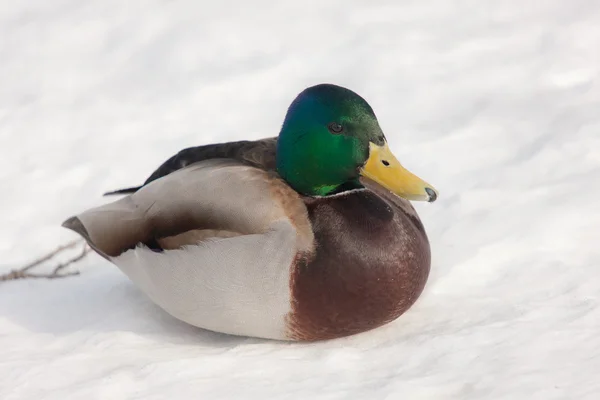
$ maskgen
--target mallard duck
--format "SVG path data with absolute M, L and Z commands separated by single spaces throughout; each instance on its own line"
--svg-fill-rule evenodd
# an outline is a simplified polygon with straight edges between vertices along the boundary
M 312 341 L 337 338 L 370 330 L 395 320 L 415 302 L 424 288 L 430 269 L 430 246 L 422 223 L 408 200 L 434 201 L 438 195 L 433 187 L 405 169 L 389 149 L 386 138 L 370 105 L 356 93 L 340 86 L 321 84 L 303 90 L 290 105 L 278 136 L 261 140 L 222 143 L 184 149 L 161 165 L 143 185 L 107 193 L 126 195 L 117 201 L 88 210 L 65 221 L 62 225 L 82 235 L 94 251 L 117 266 L 154 302 L 173 316 L 197 327 L 228 334 L 283 340 Z

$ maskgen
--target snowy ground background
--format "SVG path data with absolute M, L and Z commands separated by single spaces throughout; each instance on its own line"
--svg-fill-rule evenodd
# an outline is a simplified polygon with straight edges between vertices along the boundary
M 416 204 L 430 237 L 433 251 L 432 277 L 421 299 L 403 318 L 379 330 L 346 339 L 310 345 L 277 343 L 225 336 L 196 329 L 178 322 L 149 302 L 117 269 L 95 255 L 80 263 L 81 276 L 57 281 L 19 281 L 0 284 L 0 399 L 34 399 L 295 398 L 347 399 L 600 399 L 600 246 L 600 6 L 596 0 L 502 0 L 229 2 L 89 0 L 25 0 L 0 4 L 0 273 L 6 272 L 76 237 L 59 225 L 69 215 L 103 202 L 102 191 L 141 183 L 157 165 L 183 147 L 219 141 L 276 135 L 288 103 L 306 86 L 327 81 L 346 86 L 363 95 L 374 108 L 394 151 L 405 165 L 439 189 L 442 197 L 434 204 Z

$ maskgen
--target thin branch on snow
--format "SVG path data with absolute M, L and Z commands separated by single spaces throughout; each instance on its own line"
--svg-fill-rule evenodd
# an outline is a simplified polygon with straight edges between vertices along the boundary
M 70 265 L 82 260 L 91 250 L 87 244 L 83 240 L 79 239 L 70 242 L 57 248 L 49 253 L 35 260 L 21 268 L 12 271 L 4 275 L 0 275 L 0 282 L 5 281 L 30 278 L 39 278 L 54 279 L 67 277 L 77 275 L 79 275 L 79 271 L 63 272 L 64 269 Z M 72 258 L 64 262 L 59 264 L 49 273 L 40 273 L 28 272 L 38 266 L 51 259 L 58 254 L 66 250 L 74 248 L 82 243 L 83 245 L 81 252 Z

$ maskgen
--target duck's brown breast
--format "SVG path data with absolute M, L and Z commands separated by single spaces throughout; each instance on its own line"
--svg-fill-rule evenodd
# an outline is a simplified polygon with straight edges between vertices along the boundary
M 422 292 L 429 274 L 430 264 L 430 248 L 423 226 L 416 215 L 366 189 L 344 195 L 318 199 L 307 203 L 308 214 L 314 229 L 316 248 L 314 254 L 299 254 L 292 268 L 291 280 L 292 308 L 288 321 L 291 338 L 298 340 L 323 340 L 355 334 L 375 328 L 396 319 L 411 306 Z

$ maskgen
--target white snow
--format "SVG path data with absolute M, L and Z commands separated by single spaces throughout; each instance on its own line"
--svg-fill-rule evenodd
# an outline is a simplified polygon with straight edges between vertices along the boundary
M 67 216 L 104 202 L 103 191 L 141 183 L 160 163 L 183 147 L 220 141 L 276 135 L 288 104 L 301 89 L 320 82 L 336 83 L 357 91 L 372 104 L 399 160 L 441 192 L 435 204 L 416 204 L 430 237 L 433 254 L 432 274 L 424 295 L 408 313 L 387 327 L 350 338 L 315 344 L 290 344 L 225 336 L 189 327 L 157 308 L 114 267 L 96 255 L 78 265 L 82 276 L 59 280 L 30 280 L 0 283 L 0 399 L 231 399 L 244 398 L 311 399 L 600 399 L 600 246 L 600 9 L 596 0 L 316 1 L 216 1 L 26 0 L 0 3 L 0 274 L 8 271 L 76 237 L 59 226 Z

